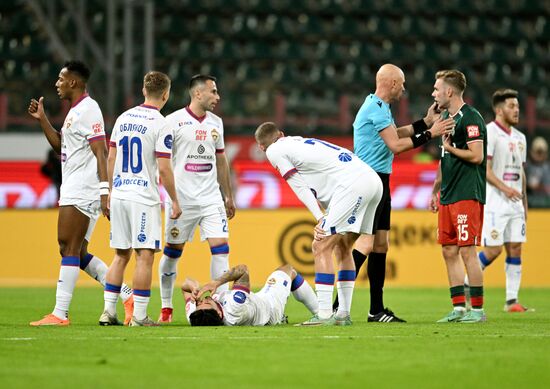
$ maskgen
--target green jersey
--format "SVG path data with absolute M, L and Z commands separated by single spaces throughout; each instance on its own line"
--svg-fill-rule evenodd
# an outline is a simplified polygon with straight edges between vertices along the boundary
M 453 117 L 456 124 L 451 140 L 453 146 L 459 149 L 468 149 L 468 143 L 482 141 L 483 143 L 483 162 L 478 165 L 467 162 L 459 158 L 448 152 L 444 152 L 441 161 L 441 168 L 442 178 L 440 200 L 441 204 L 451 204 L 463 200 L 476 200 L 485 205 L 486 193 L 486 160 L 487 134 L 485 122 L 479 112 L 474 108 L 465 103 L 458 112 Z M 442 114 L 443 120 L 450 116 L 447 110 Z

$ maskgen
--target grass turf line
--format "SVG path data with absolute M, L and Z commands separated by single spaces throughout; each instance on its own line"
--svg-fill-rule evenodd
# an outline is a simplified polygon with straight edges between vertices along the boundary
M 188 327 L 185 319 L 183 298 L 175 291 L 175 323 L 158 328 L 99 327 L 97 322 L 103 307 L 101 288 L 77 288 L 71 307 L 71 326 L 64 328 L 30 328 L 27 322 L 39 319 L 53 308 L 55 293 L 54 288 L 0 288 L 0 388 L 61 387 L 95 388 L 108 386 L 169 387 L 218 388 L 222 386 L 251 388 L 266 387 L 320 388 L 329 387 L 420 387 L 424 388 L 455 387 L 546 387 L 550 381 L 550 289 L 525 289 L 521 291 L 521 301 L 537 310 L 524 314 L 503 313 L 504 290 L 489 288 L 486 292 L 486 310 L 489 322 L 477 325 L 434 323 L 451 309 L 448 289 L 386 289 L 385 301 L 399 316 L 409 320 L 406 324 L 366 323 L 369 290 L 356 289 L 352 313 L 354 325 L 349 327 L 320 327 L 306 328 L 293 326 L 194 328 Z M 286 312 L 292 324 L 309 318 L 305 308 L 290 297 Z M 159 292 L 154 289 L 148 313 L 156 320 L 160 307 Z M 119 304 L 119 318 L 124 314 Z

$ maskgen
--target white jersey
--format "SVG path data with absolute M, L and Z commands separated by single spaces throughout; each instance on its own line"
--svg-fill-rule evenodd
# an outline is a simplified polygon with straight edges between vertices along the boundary
M 268 302 L 245 288 L 235 287 L 231 290 L 225 291 L 213 296 L 216 301 L 218 301 L 222 308 L 224 325 L 231 326 L 244 326 L 248 325 L 257 326 L 267 325 L 271 317 L 271 307 Z
M 85 94 L 74 103 L 66 116 L 61 132 L 61 148 L 62 182 L 60 193 L 60 204 L 69 204 L 71 199 L 99 200 L 99 181 L 97 167 L 97 160 L 89 144 L 96 141 L 105 142 L 104 122 L 101 111 L 96 101 Z
M 116 147 L 117 151 L 114 169 L 111 198 L 134 201 L 147 205 L 153 205 L 160 204 L 160 197 L 158 185 L 158 173 L 157 158 L 171 158 L 172 134 L 166 120 L 155 106 L 140 105 L 128 110 L 118 117 L 114 126 L 110 142 L 110 147 Z
M 510 133 L 497 122 L 493 121 L 487 125 L 487 156 L 492 162 L 492 169 L 496 177 L 508 186 L 522 193 L 523 189 L 523 165 L 526 161 L 526 136 L 512 126 Z M 485 209 L 489 211 L 501 213 L 524 213 L 523 201 L 513 201 L 507 198 L 505 194 L 487 182 L 486 205 Z
M 222 119 L 209 111 L 201 118 L 196 117 L 189 108 L 185 107 L 167 116 L 167 120 L 174 134 L 173 162 L 175 179 L 179 202 L 182 206 L 193 205 L 208 205 L 222 202 L 221 192 L 217 179 L 216 154 L 224 152 L 223 125 Z
M 267 158 L 285 179 L 298 172 L 323 206 L 327 207 L 337 187 L 348 187 L 364 176 L 365 171 L 375 173 L 370 167 L 349 150 L 321 140 L 296 136 L 281 138 L 269 146 L 266 152 Z

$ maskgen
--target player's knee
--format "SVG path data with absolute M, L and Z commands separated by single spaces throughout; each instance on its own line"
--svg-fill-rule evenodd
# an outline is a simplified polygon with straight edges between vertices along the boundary
M 376 240 L 372 245 L 372 251 L 379 253 L 387 253 L 389 248 L 389 245 L 387 241 L 377 242 Z
M 493 246 L 489 247 L 486 247 L 483 251 L 488 261 L 491 262 L 495 260 L 502 252 L 502 246 Z
M 442 252 L 443 256 L 446 261 L 450 260 L 454 260 L 458 258 L 458 252 L 456 248 L 456 246 L 452 246 L 450 245 L 448 246 L 443 246 L 442 248 Z
M 295 277 L 296 273 L 293 268 L 290 264 L 287 264 L 280 266 L 277 270 L 281 271 L 287 274 L 293 278 Z
M 326 245 L 325 241 L 322 241 L 314 240 L 312 244 L 312 252 L 314 257 L 322 253 L 326 250 Z
M 521 243 L 510 243 L 508 247 L 507 254 L 510 257 L 521 257 L 522 246 Z
M 169 243 L 167 242 L 165 245 L 165 247 L 172 249 L 179 250 L 183 250 L 184 246 L 184 244 L 183 243 L 179 244 Z

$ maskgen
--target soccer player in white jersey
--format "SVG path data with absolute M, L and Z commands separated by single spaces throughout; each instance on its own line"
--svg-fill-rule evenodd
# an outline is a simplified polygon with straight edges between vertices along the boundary
M 167 116 L 167 120 L 174 134 L 173 161 L 177 193 L 183 211 L 181 217 L 175 220 L 166 217 L 165 228 L 166 245 L 159 266 L 160 291 L 162 304 L 159 322 L 164 323 L 171 322 L 173 309 L 172 299 L 174 284 L 177 274 L 177 263 L 182 254 L 186 242 L 192 241 L 195 229 L 199 226 L 202 241 L 207 240 L 210 247 L 211 255 L 210 272 L 213 280 L 229 269 L 228 221 L 235 215 L 235 207 L 231 185 L 229 165 L 224 151 L 224 131 L 222 119 L 212 113 L 220 98 L 214 77 L 206 75 L 196 75 L 190 79 L 189 90 L 191 100 L 189 105 Z
M 161 231 L 161 204 L 158 179 L 159 175 L 166 190 L 172 201 L 171 206 L 165 210 L 171 218 L 180 217 L 181 211 L 176 194 L 171 162 L 172 132 L 160 111 L 170 96 L 170 78 L 162 72 L 152 71 L 144 76 L 143 87 L 144 103 L 125 112 L 117 118 L 112 132 L 108 162 L 108 175 L 112 190 L 110 197 L 111 229 L 111 247 L 117 251 L 108 272 L 104 295 L 105 304 L 104 311 L 99 320 L 99 325 L 120 325 L 116 315 L 116 303 L 121 287 L 124 272 L 134 249 L 136 253 L 136 267 L 133 280 L 134 310 L 129 326 L 154 326 L 159 325 L 147 316 L 147 308 L 151 291 L 152 270 L 155 251 L 160 251 Z
M 37 321 L 29 323 L 33 326 L 66 326 L 70 324 L 68 313 L 73 292 L 79 273 L 79 267 L 104 286 L 108 266 L 100 259 L 87 251 L 87 246 L 100 213 L 109 216 L 107 204 L 108 192 L 106 150 L 103 116 L 97 102 L 87 94 L 86 84 L 91 72 L 81 61 L 67 61 L 61 70 L 55 85 L 60 99 L 69 100 L 71 107 L 66 117 L 61 131 L 57 132 L 50 123 L 43 107 L 43 96 L 38 101 L 32 98 L 28 111 L 31 116 L 38 120 L 47 139 L 55 152 L 61 155 L 62 169 L 62 183 L 60 192 L 58 224 L 58 242 L 62 259 L 56 295 L 56 304 L 52 313 Z M 133 307 L 132 290 L 123 284 L 121 296 L 125 304 L 125 311 L 129 321 Z
M 249 273 L 246 265 L 237 265 L 216 279 L 201 287 L 195 279 L 187 278 L 182 286 L 182 290 L 186 303 L 186 312 L 189 323 L 193 326 L 216 326 L 220 325 L 235 326 L 243 326 L 250 325 L 254 326 L 275 325 L 285 323 L 286 319 L 284 312 L 288 297 L 292 293 L 295 298 L 306 306 L 312 314 L 316 314 L 318 310 L 317 300 L 312 288 L 290 265 L 283 265 L 271 273 L 262 289 L 255 293 L 250 291 Z M 219 293 L 220 287 L 234 281 L 231 291 L 227 288 Z M 209 291 L 209 296 L 201 297 Z
M 348 150 L 320 140 L 297 137 L 287 137 L 271 122 L 260 124 L 255 133 L 255 138 L 261 149 L 266 152 L 267 158 L 286 180 L 297 196 L 311 212 L 317 221 L 312 248 L 315 264 L 315 281 L 319 307 L 319 312 L 302 325 L 351 325 L 350 313 L 355 277 L 355 266 L 352 255 L 352 250 L 354 243 L 360 234 L 364 234 L 368 244 L 372 247 L 374 237 L 372 233 L 374 214 L 382 195 L 382 183 L 380 178 L 369 166 Z M 337 286 L 339 303 L 338 309 L 334 317 L 331 303 L 335 280 L 333 260 L 333 253 L 339 265 Z
M 482 238 L 484 249 L 478 255 L 482 269 L 490 265 L 500 254 L 504 245 L 506 252 L 505 268 L 506 278 L 506 298 L 505 311 L 510 312 L 524 312 L 528 309 L 518 302 L 518 296 L 521 279 L 522 264 L 521 255 L 522 245 L 526 240 L 527 198 L 524 165 L 526 161 L 526 136 L 514 127 L 519 121 L 519 111 L 518 92 L 510 89 L 499 89 L 493 95 L 493 108 L 496 115 L 495 120 L 487 125 L 487 154 L 488 158 L 487 169 L 487 189 Z

